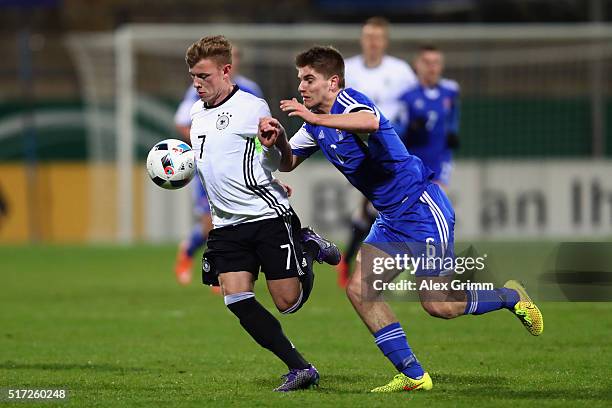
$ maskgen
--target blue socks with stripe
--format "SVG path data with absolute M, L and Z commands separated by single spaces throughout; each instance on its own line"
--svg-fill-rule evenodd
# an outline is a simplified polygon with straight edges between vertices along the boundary
M 413 379 L 417 379 L 424 375 L 424 371 L 416 358 L 407 342 L 406 336 L 402 328 L 399 323 L 395 322 L 374 333 L 375 342 L 384 355 L 388 358 L 398 371 Z
M 518 294 L 515 290 L 506 288 L 500 288 L 492 290 L 466 290 L 467 300 L 466 308 L 464 314 L 469 314 L 478 315 L 505 308 L 511 310 L 520 299 Z

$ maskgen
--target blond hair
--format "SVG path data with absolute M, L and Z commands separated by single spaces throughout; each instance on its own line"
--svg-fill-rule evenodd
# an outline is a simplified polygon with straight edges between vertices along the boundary
M 217 36 L 210 36 L 204 37 L 194 43 L 187 49 L 185 59 L 187 65 L 191 68 L 203 59 L 212 59 L 216 61 L 218 65 L 232 64 L 232 44 L 223 36 L 219 35 Z

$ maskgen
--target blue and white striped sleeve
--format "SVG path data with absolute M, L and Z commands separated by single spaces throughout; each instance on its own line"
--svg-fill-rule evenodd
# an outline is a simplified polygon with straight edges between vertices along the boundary
M 305 123 L 294 135 L 289 142 L 292 150 L 292 154 L 296 156 L 304 158 L 308 158 L 318 150 L 319 150 L 319 146 L 317 142 L 311 133 L 307 129 Z
M 377 108 L 365 95 L 355 92 L 351 95 L 345 89 L 338 94 L 337 100 L 344 108 L 343 113 L 351 113 L 361 111 L 368 111 L 376 115 L 377 118 L 380 119 L 380 114 Z

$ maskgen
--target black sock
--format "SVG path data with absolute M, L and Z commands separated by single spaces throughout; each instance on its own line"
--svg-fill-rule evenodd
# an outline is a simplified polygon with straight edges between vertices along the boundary
M 301 369 L 308 368 L 309 364 L 293 346 L 283 333 L 280 323 L 277 319 L 252 297 L 227 305 L 227 306 L 239 319 L 242 326 L 260 346 L 264 347 L 272 352 L 287 365 L 289 369 Z

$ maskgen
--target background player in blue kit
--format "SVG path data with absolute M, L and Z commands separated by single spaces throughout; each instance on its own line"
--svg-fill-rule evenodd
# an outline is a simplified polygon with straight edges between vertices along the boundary
M 260 132 L 265 146 L 276 145 L 282 152 L 280 171 L 291 171 L 318 149 L 360 192 L 372 202 L 379 214 L 357 256 L 354 272 L 347 288 L 347 295 L 356 311 L 373 335 L 377 345 L 399 372 L 388 384 L 375 388 L 372 392 L 390 392 L 432 389 L 431 377 L 424 370 L 409 346 L 403 329 L 387 303 L 379 295 L 373 299 L 366 293 L 367 285 L 374 274 L 364 255 L 379 254 L 393 256 L 399 252 L 396 245 L 403 246 L 401 252 L 413 254 L 430 241 L 442 252 L 442 256 L 452 258 L 454 239 L 454 210 L 440 187 L 430 181 L 432 174 L 417 157 L 409 153 L 389 122 L 367 96 L 351 88 L 344 89 L 344 62 L 340 53 L 332 47 L 316 46 L 296 56 L 300 92 L 303 104 L 294 99 L 281 101 L 280 108 L 291 116 L 301 117 L 305 122 L 289 143 L 283 128 L 277 120 L 272 118 L 260 118 Z M 505 308 L 512 311 L 532 335 L 540 335 L 543 329 L 542 316 L 518 282 L 509 280 L 504 287 L 492 290 L 480 290 L 447 292 L 439 291 L 442 298 L 424 296 L 419 292 L 422 306 L 432 316 L 448 319 L 467 314 L 481 314 Z M 437 283 L 446 281 L 449 270 L 419 268 L 415 273 L 421 281 Z
M 405 129 L 401 135 L 404 142 L 410 153 L 420 158 L 426 166 L 434 172 L 434 181 L 444 187 L 449 184 L 452 167 L 452 149 L 458 148 L 459 118 L 459 85 L 454 81 L 447 79 L 441 78 L 444 65 L 443 53 L 433 46 L 421 46 L 415 61 L 415 68 L 419 82 L 401 96 L 400 100 L 404 103 L 407 116 L 406 120 Z
M 180 284 L 187 285 L 192 281 L 192 266 L 194 253 L 205 244 L 208 234 L 213 227 L 207 195 L 198 177 L 195 177 L 191 183 L 194 214 L 199 221 L 194 226 L 188 238 L 179 245 L 175 267 L 175 273 L 177 280 Z M 190 86 L 186 92 L 182 101 L 177 109 L 174 117 L 176 130 L 184 140 L 189 141 L 189 133 L 191 125 L 190 111 L 194 103 L 200 100 L 194 87 Z M 241 53 L 239 47 L 233 46 L 232 51 L 232 68 L 231 81 L 237 85 L 242 90 L 263 99 L 263 92 L 257 83 L 239 74 L 239 68 Z M 218 287 L 212 287 L 213 292 L 219 292 Z

